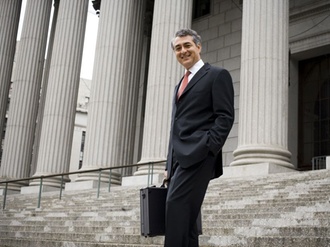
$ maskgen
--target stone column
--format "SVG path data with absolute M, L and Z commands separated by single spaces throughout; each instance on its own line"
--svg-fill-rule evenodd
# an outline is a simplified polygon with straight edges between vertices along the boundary
M 0 111 L 0 140 L 2 140 L 7 108 L 9 90 L 10 88 L 12 72 L 13 68 L 17 33 L 19 22 L 21 7 L 22 0 L 14 0 L 10 1 L 0 1 L 0 25 L 1 29 L 0 42 L 1 46 L 0 53 Z
M 150 53 L 149 68 L 147 91 L 144 126 L 142 153 L 140 163 L 143 163 L 166 160 L 167 155 L 171 116 L 172 104 L 174 88 L 184 73 L 184 69 L 179 65 L 171 48 L 170 44 L 176 32 L 182 28 L 188 28 L 191 26 L 192 12 L 192 1 L 188 0 L 170 0 L 166 1 L 160 0 L 155 0 Z M 140 175 L 147 174 L 149 168 L 142 165 L 134 175 Z M 154 167 L 154 173 L 164 173 L 164 164 L 159 164 Z
M 243 1 L 242 55 L 241 64 L 240 98 L 239 119 L 238 147 L 234 152 L 234 160 L 230 166 L 234 166 L 255 164 L 276 165 L 289 168 L 294 168 L 290 161 L 291 154 L 288 150 L 287 142 L 288 120 L 288 30 L 289 20 L 288 11 L 289 5 L 288 0 L 257 0 L 255 1 Z
M 55 0 L 54 3 L 54 9 L 51 28 L 49 37 L 47 53 L 47 57 L 45 63 L 43 75 L 41 89 L 42 87 L 41 94 L 39 104 L 37 120 L 36 127 L 34 142 L 33 148 L 33 152 L 31 164 L 30 176 L 32 176 L 36 172 L 37 160 L 38 155 L 39 151 L 40 138 L 42 123 L 43 115 L 47 89 L 48 81 L 50 66 L 51 59 L 53 47 L 55 31 L 58 13 L 59 3 L 60 0 Z
M 18 46 L 16 66 L 13 81 L 12 92 L 8 117 L 1 168 L 0 173 L 2 177 L 14 179 L 28 177 L 32 155 L 32 150 L 36 120 L 40 94 L 41 83 L 48 32 L 52 0 L 30 0 L 27 1 L 21 38 Z M 12 184 L 13 190 L 18 190 L 22 184 L 17 183 L 16 185 Z
M 122 1 L 102 1 L 97 42 L 93 75 L 93 80 L 89 104 L 88 121 L 86 133 L 86 143 L 82 170 L 86 170 L 123 165 L 129 163 L 133 158 L 134 132 L 134 125 L 137 106 L 140 66 L 143 44 L 143 22 L 145 1 L 120 0 Z M 98 173 L 86 173 L 80 175 L 76 181 L 98 180 Z M 111 181 L 114 184 L 120 184 L 120 171 L 112 172 Z M 102 181 L 109 181 L 109 172 L 104 172 L 102 176 Z
M 68 172 L 72 142 L 79 83 L 82 55 L 88 8 L 88 0 L 61 0 L 59 7 L 50 68 L 46 98 L 40 140 L 40 144 L 36 172 L 33 176 L 48 175 L 58 173 Z M 44 179 L 44 185 L 48 186 L 59 187 L 61 178 Z M 38 184 L 40 181 L 35 181 L 30 184 L 33 185 Z M 68 182 L 68 176 L 63 179 Z
M 133 1 L 132 12 L 129 25 L 131 30 L 127 46 L 126 60 L 127 72 L 125 76 L 123 91 L 123 116 L 121 125 L 124 127 L 121 138 L 119 138 L 121 146 L 120 155 L 116 163 L 119 165 L 133 164 L 134 159 L 134 148 L 136 133 L 136 125 L 138 114 L 138 110 L 139 90 L 141 77 L 143 74 L 142 70 L 144 69 L 143 65 L 144 37 L 144 22 L 146 7 L 146 0 L 140 1 Z M 123 168 L 122 174 L 131 174 L 131 168 L 127 168 L 125 172 Z

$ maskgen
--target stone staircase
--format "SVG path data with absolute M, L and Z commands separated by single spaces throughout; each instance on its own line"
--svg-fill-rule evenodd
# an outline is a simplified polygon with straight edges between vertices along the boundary
M 218 246 L 225 247 L 276 247 L 330 247 L 330 170 L 315 171 L 244 178 L 220 178 L 211 182 L 203 206 L 203 233 L 200 237 L 200 247 Z M 65 191 L 62 200 L 59 200 L 59 193 L 49 192 L 43 194 L 41 208 L 37 209 L 37 195 L 8 195 L 6 209 L 0 212 L 0 247 L 125 247 L 158 247 L 163 246 L 163 236 L 148 238 L 140 236 L 140 228 L 139 187 L 112 187 L 110 194 L 105 190 L 101 191 L 100 196 L 97 200 L 95 190 L 79 192 Z

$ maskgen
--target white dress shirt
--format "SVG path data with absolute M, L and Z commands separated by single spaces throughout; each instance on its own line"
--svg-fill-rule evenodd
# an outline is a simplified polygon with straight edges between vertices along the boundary
M 188 84 L 189 82 L 193 77 L 200 69 L 200 68 L 204 66 L 204 63 L 202 59 L 199 60 L 199 61 L 192 66 L 189 70 L 191 72 L 189 76 L 188 77 Z M 185 72 L 187 71 L 186 69 Z

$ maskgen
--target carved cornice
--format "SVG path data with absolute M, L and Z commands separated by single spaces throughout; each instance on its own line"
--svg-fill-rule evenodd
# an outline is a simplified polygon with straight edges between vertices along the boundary
M 292 54 L 296 54 L 294 53 L 305 51 L 319 47 L 330 45 L 330 32 L 323 32 L 325 33 L 320 33 L 316 35 L 315 34 L 311 36 L 305 37 L 301 39 L 297 39 L 293 40 L 290 41 L 290 47 Z
M 318 4 L 308 5 L 306 7 L 298 8 L 294 8 L 291 10 L 290 11 L 290 22 L 299 21 L 297 20 L 303 19 L 307 17 L 313 16 L 327 12 L 330 14 L 330 4 L 329 2 L 327 3 L 322 3 Z

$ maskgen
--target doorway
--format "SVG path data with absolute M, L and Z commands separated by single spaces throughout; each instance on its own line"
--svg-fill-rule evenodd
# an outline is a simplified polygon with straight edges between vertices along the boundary
M 298 136 L 298 170 L 312 170 L 312 158 L 323 156 L 330 156 L 330 54 L 328 54 L 299 62 L 299 103 Z

